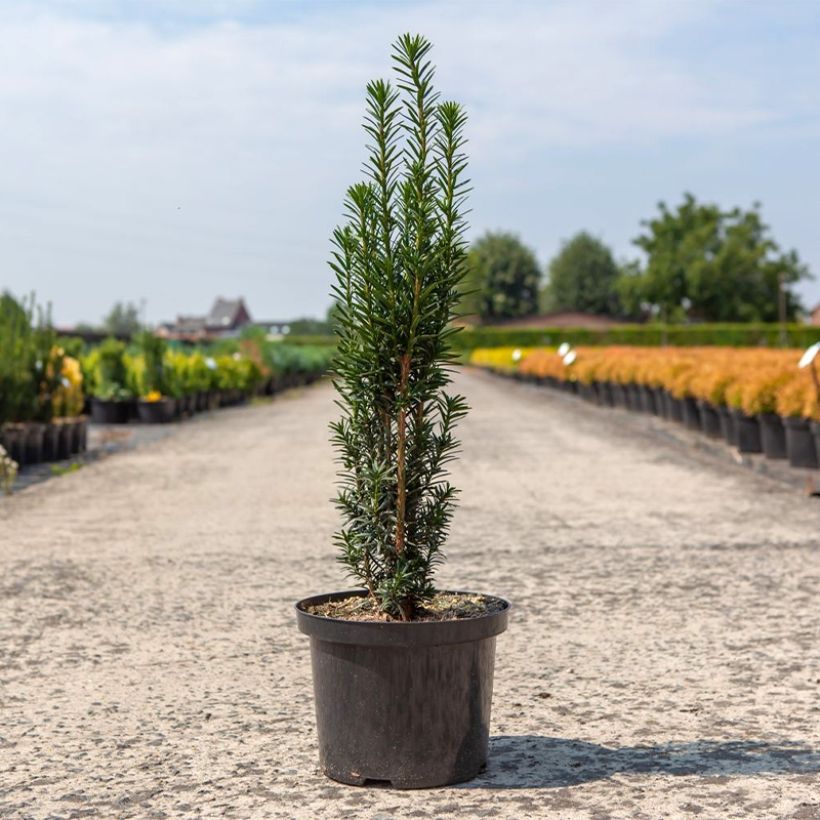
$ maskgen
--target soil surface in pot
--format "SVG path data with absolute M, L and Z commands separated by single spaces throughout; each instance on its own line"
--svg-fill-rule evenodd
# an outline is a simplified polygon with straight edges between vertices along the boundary
M 481 617 L 504 609 L 505 605 L 503 600 L 487 596 L 440 592 L 418 610 L 413 622 L 446 621 Z M 358 595 L 309 607 L 304 610 L 311 614 L 332 618 L 359 621 L 387 621 L 398 620 L 381 611 L 377 601 L 371 596 L 363 597 Z

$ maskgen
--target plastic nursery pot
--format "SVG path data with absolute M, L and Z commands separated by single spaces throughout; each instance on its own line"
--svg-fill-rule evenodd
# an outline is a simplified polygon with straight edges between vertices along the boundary
M 726 442 L 734 447 L 737 442 L 735 418 L 728 407 L 721 405 L 718 410 L 721 432 Z
M 812 430 L 810 421 L 803 417 L 782 417 L 785 430 L 788 460 L 791 466 L 801 468 L 818 469 L 818 449 Z
M 640 400 L 640 407 L 643 412 L 650 414 L 656 414 L 654 390 L 644 385 L 640 385 L 638 389 Z
M 602 406 L 611 407 L 614 405 L 614 400 L 610 383 L 606 381 L 597 381 L 595 383 L 597 387 L 597 391 L 599 402 Z
M 780 415 L 768 413 L 761 413 L 758 417 L 760 426 L 761 442 L 763 452 L 768 459 L 785 459 L 787 454 L 785 429 Z
M 82 447 L 82 428 L 81 430 L 82 419 L 78 417 L 72 417 L 65 420 L 66 437 L 69 456 L 75 455 L 81 451 Z
M 365 593 L 362 589 L 312 597 L 296 603 L 298 628 L 310 638 L 320 764 L 327 777 L 352 785 L 364 785 L 370 782 L 389 783 L 396 788 L 429 788 L 470 780 L 480 773 L 487 761 L 496 636 L 506 629 L 510 604 L 503 600 L 503 609 L 476 618 L 431 622 L 368 622 L 337 619 L 308 614 L 309 606 Z
M 706 435 L 712 438 L 720 438 L 723 434 L 721 429 L 720 416 L 718 410 L 709 402 L 702 399 L 698 401 L 698 406 L 700 417 L 701 431 Z
M 658 387 L 654 389 L 655 396 L 656 412 L 659 417 L 666 419 L 668 419 L 668 393 L 663 387 Z
M 124 424 L 129 421 L 130 413 L 129 401 L 114 401 L 104 400 L 94 397 L 91 401 L 91 418 L 92 422 L 100 424 Z
M 675 397 L 668 393 L 667 394 L 667 418 L 675 422 L 683 423 L 684 419 L 684 415 L 683 400 Z
M 736 445 L 739 451 L 743 453 L 758 453 L 762 452 L 762 448 L 759 422 L 757 416 L 748 416 L 740 408 L 732 408 L 732 414 L 734 418 L 736 437 Z
M 639 386 L 635 384 L 630 384 L 626 386 L 627 405 L 629 409 L 635 412 L 643 412 L 643 402 L 641 392 Z
M 26 431 L 25 425 L 17 423 L 4 423 L 0 429 L 0 442 L 10 457 L 21 467 L 25 465 L 25 445 L 27 432 Z
M 820 466 L 820 422 L 814 421 L 810 421 L 810 427 L 814 440 L 815 446 L 815 450 L 818 461 L 818 466 Z
M 615 382 L 611 382 L 611 393 L 613 401 L 613 406 L 625 408 L 626 406 L 626 395 L 623 386 Z
M 47 462 L 52 462 L 59 459 L 59 446 L 61 430 L 61 426 L 53 421 L 47 424 L 43 440 L 43 459 Z
M 596 387 L 593 383 L 579 383 L 579 394 L 584 400 L 594 404 L 598 404 L 598 395 Z
M 682 408 L 682 418 L 684 426 L 688 429 L 692 430 L 701 431 L 700 413 L 696 399 L 690 396 L 686 396 L 680 400 Z
M 79 417 L 75 420 L 78 432 L 79 447 L 78 452 L 82 453 L 87 451 L 88 429 L 88 417 L 83 415 Z
M 141 422 L 149 424 L 166 423 L 173 421 L 175 415 L 176 405 L 176 400 L 169 398 L 163 398 L 156 401 L 138 401 L 138 416 Z
M 46 429 L 46 425 L 38 422 L 28 422 L 25 426 L 26 430 L 24 447 L 25 451 L 24 459 L 26 464 L 40 464 L 43 460 L 43 442 Z

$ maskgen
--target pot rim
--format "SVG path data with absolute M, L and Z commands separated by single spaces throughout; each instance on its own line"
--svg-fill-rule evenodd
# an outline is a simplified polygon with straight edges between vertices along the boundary
M 783 424 L 788 428 L 801 430 L 810 429 L 809 425 L 811 420 L 804 416 L 782 416 Z
M 410 647 L 437 646 L 479 641 L 494 637 L 506 630 L 511 603 L 498 596 L 481 593 L 484 597 L 503 603 L 503 609 L 475 617 L 440 621 L 356 621 L 311 614 L 305 610 L 307 606 L 354 596 L 363 597 L 369 593 L 363 589 L 352 589 L 310 596 L 299 601 L 294 605 L 299 630 L 312 638 L 331 643 L 354 644 L 368 646 Z M 478 594 L 462 590 L 440 590 L 449 594 Z

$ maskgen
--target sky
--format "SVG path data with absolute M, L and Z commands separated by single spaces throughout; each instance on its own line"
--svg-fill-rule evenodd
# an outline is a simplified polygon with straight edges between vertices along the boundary
M 685 193 L 726 206 L 762 204 L 762 214 L 782 248 L 795 248 L 819 278 L 801 288 L 808 307 L 820 301 L 820 8 L 818 0 L 530 2 L 475 0 L 323 0 L 1 0 L 0 22 L 0 288 L 51 302 L 57 323 L 98 322 L 117 300 L 142 304 L 149 323 L 207 311 L 215 296 L 244 296 L 254 318 L 272 320 L 324 314 L 330 303 L 329 236 L 341 218 L 344 190 L 360 178 L 366 143 L 361 127 L 366 81 L 390 75 L 390 44 L 403 31 L 421 32 L 433 41 L 438 87 L 445 99 L 457 99 L 467 106 L 472 193 L 470 238 L 500 228 L 517 233 L 545 265 L 565 240 L 582 228 L 600 236 L 623 261 L 638 256 L 632 241 L 662 200 L 675 205 Z

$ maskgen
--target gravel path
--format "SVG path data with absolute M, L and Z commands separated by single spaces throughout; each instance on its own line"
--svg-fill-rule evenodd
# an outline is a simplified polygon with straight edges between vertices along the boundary
M 230 410 L 186 424 L 171 436 L 0 500 L 0 817 L 325 817 L 329 818 L 558 817 L 820 817 L 820 500 L 665 438 L 651 419 L 590 407 L 561 394 L 468 372 L 457 379 L 475 409 L 462 428 L 465 453 L 455 472 L 464 495 L 439 583 L 503 594 L 516 605 L 510 628 L 498 643 L 490 767 L 478 780 L 464 786 L 417 793 L 346 787 L 324 779 L 317 770 L 307 639 L 296 632 L 291 605 L 297 597 L 344 586 L 330 543 L 337 515 L 328 501 L 335 475 L 325 425 L 333 413 L 331 388 L 325 383 L 260 406 Z

